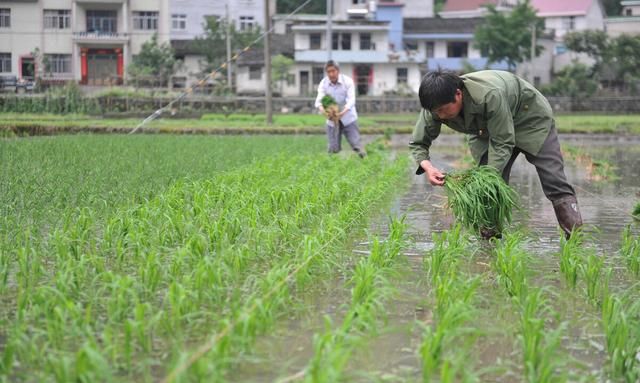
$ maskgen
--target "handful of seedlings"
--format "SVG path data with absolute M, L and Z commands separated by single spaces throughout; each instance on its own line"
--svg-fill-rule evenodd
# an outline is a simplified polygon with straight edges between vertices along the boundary
M 495 231 L 501 233 L 505 226 L 512 222 L 512 209 L 517 206 L 517 194 L 502 178 L 494 168 L 487 166 L 478 167 L 446 174 L 444 186 L 448 200 L 448 205 L 452 210 L 455 217 L 463 226 L 477 233 L 482 229 Z
M 332 121 L 337 125 L 339 121 L 339 109 L 338 105 L 336 101 L 333 97 L 329 95 L 325 95 L 321 100 L 322 107 L 324 108 L 326 116 Z

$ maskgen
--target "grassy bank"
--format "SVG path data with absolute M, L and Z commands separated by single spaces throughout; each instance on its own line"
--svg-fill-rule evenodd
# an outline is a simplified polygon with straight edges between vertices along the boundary
M 266 124 L 264 115 L 238 115 L 206 114 L 199 119 L 184 119 L 162 118 L 145 125 L 145 133 L 210 134 L 244 134 L 260 133 L 279 134 L 324 134 L 324 117 L 315 114 L 283 115 L 275 115 L 273 125 Z M 42 135 L 66 133 L 125 133 L 134 128 L 141 122 L 142 118 L 100 118 L 84 115 L 65 115 L 0 113 L 0 130 L 6 135 Z M 640 115 L 560 115 L 556 117 L 558 130 L 563 133 L 640 134 Z M 359 122 L 362 134 L 380 134 L 387 130 L 391 129 L 397 133 L 411 133 L 417 114 L 381 114 L 360 116 Z M 444 129 L 442 133 L 452 133 L 450 129 Z

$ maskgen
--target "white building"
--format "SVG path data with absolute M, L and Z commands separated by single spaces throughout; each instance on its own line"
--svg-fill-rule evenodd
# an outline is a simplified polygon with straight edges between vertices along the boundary
M 616 37 L 622 34 L 640 35 L 640 0 L 628 0 L 624 1 L 621 1 L 622 8 L 621 17 L 610 17 L 605 19 L 605 26 L 608 36 Z
M 436 18 L 405 18 L 404 23 L 404 32 L 403 36 L 405 48 L 410 52 L 417 51 L 420 56 L 426 57 L 426 64 L 422 69 L 429 70 L 445 69 L 460 72 L 467 68 L 476 70 L 489 69 L 507 70 L 509 66 L 505 62 L 489 63 L 487 58 L 480 51 L 474 47 L 474 32 L 477 26 L 482 22 L 482 18 L 454 18 L 450 19 Z
M 157 34 L 160 42 L 169 41 L 169 5 L 167 0 L 41 0 L 37 1 L 1 1 L 0 6 L 0 73 L 12 74 L 20 78 L 32 78 L 36 76 L 53 81 L 76 80 L 82 84 L 97 85 L 117 84 L 122 82 L 125 76 L 125 70 L 132 57 L 153 34 Z
M 170 0 L 171 22 L 171 40 L 192 40 L 204 33 L 203 25 L 205 18 L 212 16 L 223 19 L 229 18 L 230 22 L 233 23 L 238 30 L 248 30 L 258 26 L 264 26 L 264 0 Z M 275 0 L 270 0 L 271 3 L 270 8 L 274 13 L 275 5 Z
M 421 69 L 425 64 L 425 57 L 416 51 L 407 51 L 402 48 L 403 15 L 406 11 L 406 4 L 400 1 L 368 2 L 353 0 L 336 0 L 331 42 L 327 41 L 327 28 L 326 17 L 310 16 L 299 16 L 292 22 L 288 22 L 276 15 L 275 31 L 284 31 L 293 42 L 293 52 L 282 49 L 277 53 L 290 54 L 296 61 L 289 80 L 282 88 L 282 95 L 287 96 L 315 94 L 319 82 L 325 76 L 324 66 L 328 59 L 327 47 L 330 42 L 332 49 L 331 59 L 340 64 L 341 72 L 352 77 L 356 85 L 358 96 L 377 96 L 398 92 L 405 93 L 418 91 Z M 264 93 L 264 78 L 263 63 L 258 53 L 254 54 L 249 61 L 244 57 L 238 66 L 237 89 L 238 93 L 259 94 Z M 424 4 L 420 14 L 432 14 L 432 1 L 416 1 L 409 2 Z

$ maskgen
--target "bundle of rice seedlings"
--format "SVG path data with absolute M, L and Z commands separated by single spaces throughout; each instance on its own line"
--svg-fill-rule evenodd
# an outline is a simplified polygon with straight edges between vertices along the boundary
M 502 178 L 494 168 L 487 166 L 481 166 L 470 169 L 452 172 L 445 175 L 445 181 L 444 185 L 448 200 L 448 205 L 452 210 L 455 217 L 463 226 L 477 233 L 482 229 L 494 230 L 500 233 L 512 220 L 512 209 L 517 206 L 517 194 Z
M 337 124 L 339 120 L 339 108 L 336 101 L 333 97 L 329 95 L 325 95 L 321 100 L 322 105 L 328 118 Z

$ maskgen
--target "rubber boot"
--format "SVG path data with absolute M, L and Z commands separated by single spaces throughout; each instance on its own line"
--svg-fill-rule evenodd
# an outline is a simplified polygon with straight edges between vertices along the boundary
M 579 209 L 576 197 L 574 196 L 567 196 L 552 202 L 558 222 L 568 240 L 572 232 L 572 231 L 582 226 L 583 222 Z

